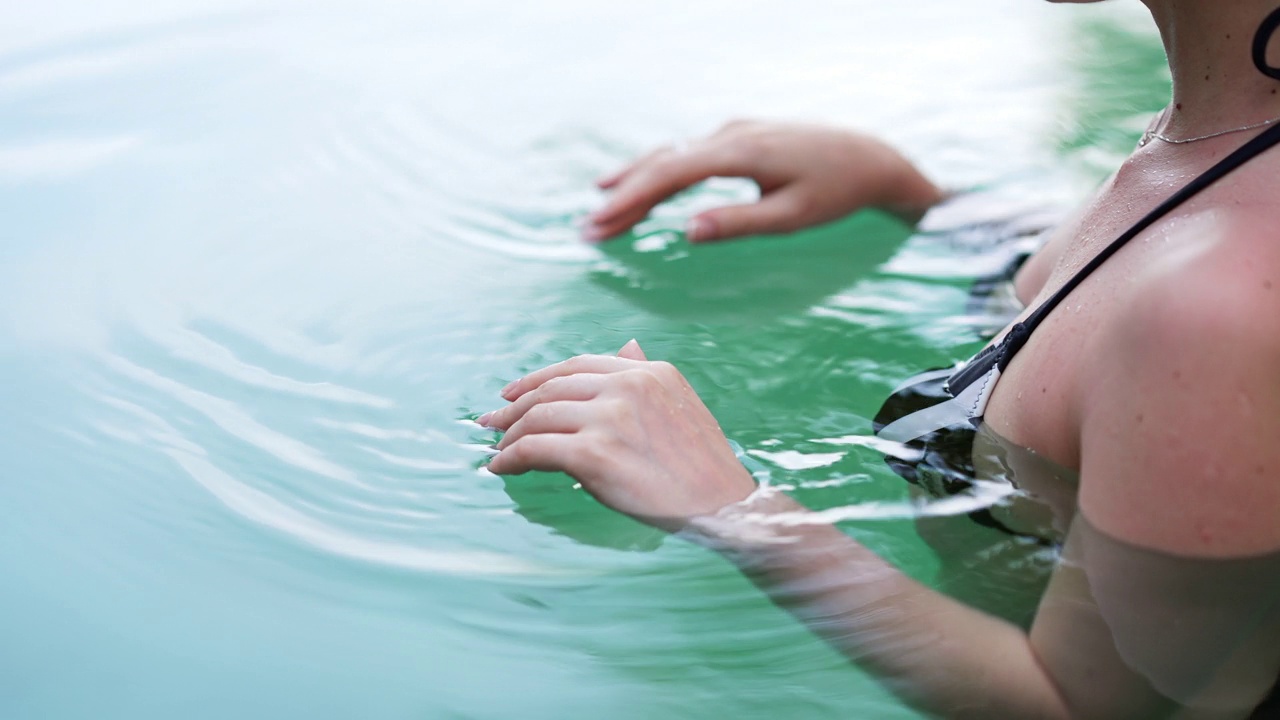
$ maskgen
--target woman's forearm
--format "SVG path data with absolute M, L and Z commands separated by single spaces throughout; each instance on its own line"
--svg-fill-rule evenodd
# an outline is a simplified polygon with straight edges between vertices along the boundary
M 964 605 L 918 583 L 833 526 L 815 522 L 806 509 L 781 493 L 760 494 L 746 503 L 694 522 L 681 534 L 717 550 L 734 563 L 778 605 L 790 611 L 814 631 L 916 708 L 948 718 L 1070 718 L 1070 714 L 1054 685 L 1035 656 L 1026 633 L 1015 626 Z

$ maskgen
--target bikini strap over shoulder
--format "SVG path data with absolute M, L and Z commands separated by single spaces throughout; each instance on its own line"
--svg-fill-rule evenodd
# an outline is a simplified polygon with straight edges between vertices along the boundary
M 1173 210 L 1263 152 L 1280 143 L 1280 123 L 1255 137 L 1194 179 L 1155 208 L 1105 248 L 1023 321 L 1013 326 L 1000 343 L 985 349 L 954 374 L 948 382 L 949 393 L 956 394 L 994 368 L 1004 371 L 1035 330 L 1053 310 L 1093 272 L 1128 242 Z M 1269 39 L 1276 29 L 1280 29 L 1280 9 L 1266 20 L 1258 35 Z M 1280 69 L 1274 69 L 1276 78 L 1280 79 Z

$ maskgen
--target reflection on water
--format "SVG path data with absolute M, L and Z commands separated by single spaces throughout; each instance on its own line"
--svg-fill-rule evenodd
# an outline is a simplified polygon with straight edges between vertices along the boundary
M 589 181 L 654 143 L 704 133 L 732 115 L 799 116 L 857 125 L 895 140 L 949 185 L 1010 188 L 1020 210 L 1075 195 L 1076 179 L 1051 172 L 1054 102 L 1081 82 L 1055 53 L 1067 49 L 1060 9 L 1009 0 L 936 3 L 910 13 L 874 2 L 776 7 L 660 2 L 642 12 L 575 0 L 530 5 L 379 2 L 170 5 L 144 0 L 27 2 L 0 29 L 0 398 L 0 445 L 8 468 L 1 488 L 0 713 L 7 717 L 479 717 L 826 716 L 911 717 L 870 681 L 790 622 L 717 558 L 606 512 L 561 475 L 500 480 L 481 469 L 491 437 L 468 420 L 495 406 L 505 380 L 570 354 L 611 351 L 633 336 L 686 371 L 754 470 L 820 508 L 882 518 L 849 529 L 917 577 L 932 578 L 937 562 L 907 521 L 906 490 L 882 466 L 880 448 L 841 440 L 866 436 L 877 399 L 911 371 L 964 358 L 977 341 L 961 314 L 976 254 L 870 214 L 792 238 L 692 249 L 673 231 L 693 209 L 750 195 L 742 183 L 714 183 L 663 208 L 636 235 L 600 249 L 578 243 L 575 220 L 600 202 Z M 1106 28 L 1129 16 L 1124 8 L 1088 8 Z

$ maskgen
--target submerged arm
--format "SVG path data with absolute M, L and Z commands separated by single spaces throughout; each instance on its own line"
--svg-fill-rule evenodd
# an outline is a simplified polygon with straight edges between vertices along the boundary
M 923 710 L 948 718 L 1071 718 L 1051 677 L 1044 671 L 1024 630 L 956 601 L 917 582 L 833 526 L 816 520 L 805 508 L 781 493 L 761 492 L 743 504 L 692 522 L 681 535 L 720 551 L 777 603 L 911 704 Z
M 1237 720 L 1248 716 L 1275 681 L 1280 664 L 1275 647 L 1280 634 L 1280 614 L 1276 606 L 1280 553 L 1237 559 L 1184 558 L 1133 546 L 1104 534 L 1081 516 L 1077 517 L 1031 633 L 951 599 L 916 582 L 836 528 L 812 518 L 807 510 L 782 494 L 761 494 L 714 517 L 697 519 L 682 534 L 723 553 L 778 604 L 916 708 L 946 718 L 1033 718 Z

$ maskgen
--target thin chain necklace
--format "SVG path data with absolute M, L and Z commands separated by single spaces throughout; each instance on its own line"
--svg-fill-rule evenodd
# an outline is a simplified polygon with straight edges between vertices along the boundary
M 1235 128 L 1220 131 L 1200 136 L 1179 139 L 1171 138 L 1154 130 L 1154 127 L 1160 125 L 1167 117 L 1169 110 L 1167 106 L 1159 118 L 1153 123 L 1152 127 L 1145 131 L 1139 143 L 1140 148 L 1149 143 L 1151 139 L 1157 139 L 1170 144 L 1184 144 L 1265 127 L 1280 121 L 1280 116 Z

